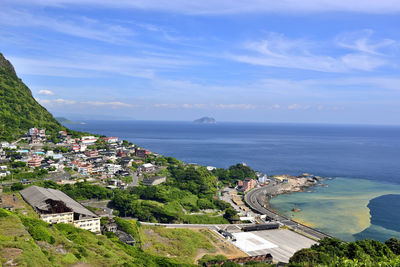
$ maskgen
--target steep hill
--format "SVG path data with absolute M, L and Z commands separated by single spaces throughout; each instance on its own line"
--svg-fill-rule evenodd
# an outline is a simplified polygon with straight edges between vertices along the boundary
M 51 134 L 65 129 L 50 113 L 33 98 L 31 90 L 27 87 L 17 75 L 11 63 L 0 53 L 0 140 L 14 140 L 20 135 L 26 132 L 29 128 L 36 127 L 44 128 Z

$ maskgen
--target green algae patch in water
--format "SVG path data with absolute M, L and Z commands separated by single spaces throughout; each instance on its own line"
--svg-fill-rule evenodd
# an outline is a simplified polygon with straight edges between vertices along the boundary
M 396 194 L 400 194 L 400 185 L 391 184 L 368 180 L 343 178 L 335 178 L 335 179 L 324 181 L 327 187 L 319 186 L 313 188 L 313 192 L 302 192 L 280 195 L 271 200 L 271 206 L 278 211 L 295 220 L 301 222 L 346 241 L 353 241 L 357 239 L 374 238 L 372 239 L 384 240 L 388 233 L 392 235 L 400 236 L 400 232 L 392 228 L 387 229 L 388 225 L 372 225 L 376 220 L 374 217 L 371 222 L 371 216 L 383 216 L 384 213 L 376 214 L 370 212 L 369 204 L 371 200 L 385 195 Z M 301 210 L 300 212 L 292 212 L 293 208 L 297 208 Z M 400 213 L 400 209 L 396 212 Z

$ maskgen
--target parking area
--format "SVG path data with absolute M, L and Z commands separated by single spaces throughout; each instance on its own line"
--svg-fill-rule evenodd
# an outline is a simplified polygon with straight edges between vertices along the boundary
M 236 241 L 232 243 L 250 256 L 263 255 L 269 253 L 273 256 L 274 261 L 288 262 L 291 256 L 297 251 L 304 248 L 308 248 L 315 244 L 315 241 L 287 229 L 278 229 L 274 230 L 270 230 L 247 232 L 232 233 L 236 240 Z

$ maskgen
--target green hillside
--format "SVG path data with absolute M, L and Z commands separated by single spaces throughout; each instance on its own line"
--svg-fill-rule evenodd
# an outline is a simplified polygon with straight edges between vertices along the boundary
M 109 236 L 97 235 L 88 231 L 77 228 L 67 224 L 58 224 L 51 226 L 39 219 L 34 215 L 25 216 L 21 214 L 0 209 L 0 262 L 2 266 L 69 266 L 79 263 L 87 263 L 80 266 L 191 266 L 191 264 L 183 264 L 171 259 L 160 257 L 143 252 L 140 248 L 133 247 L 120 242 L 116 236 L 112 234 Z M 131 230 L 131 234 L 135 235 Z
M 14 140 L 30 128 L 34 127 L 45 128 L 49 134 L 55 133 L 65 128 L 43 107 L 33 98 L 30 89 L 18 77 L 11 63 L 0 53 L 0 140 Z

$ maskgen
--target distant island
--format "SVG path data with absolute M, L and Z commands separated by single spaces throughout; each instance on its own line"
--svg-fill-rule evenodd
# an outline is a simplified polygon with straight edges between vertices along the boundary
M 83 122 L 78 122 L 72 121 L 64 117 L 55 117 L 55 118 L 59 123 L 64 124 L 86 124 Z
M 210 117 L 202 117 L 202 118 L 195 120 L 194 119 L 194 123 L 201 124 L 216 124 L 216 120 L 214 118 Z

